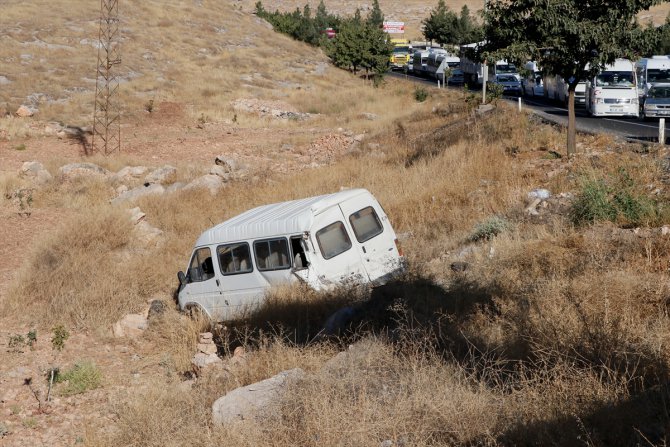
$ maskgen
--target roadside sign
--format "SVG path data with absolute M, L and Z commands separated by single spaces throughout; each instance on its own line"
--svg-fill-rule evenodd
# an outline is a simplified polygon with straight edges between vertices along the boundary
M 388 33 L 391 34 L 404 34 L 405 28 L 405 23 L 403 22 L 391 21 L 384 21 L 383 24 L 383 30 Z

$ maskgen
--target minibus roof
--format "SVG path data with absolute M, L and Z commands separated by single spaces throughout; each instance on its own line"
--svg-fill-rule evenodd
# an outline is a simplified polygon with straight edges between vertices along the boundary
M 281 235 L 299 234 L 310 230 L 314 217 L 320 213 L 344 201 L 357 196 L 370 193 L 365 189 L 351 189 L 335 193 L 261 206 L 247 211 L 237 216 L 227 220 L 203 232 L 196 242 L 196 247 L 248 240 L 259 239 Z

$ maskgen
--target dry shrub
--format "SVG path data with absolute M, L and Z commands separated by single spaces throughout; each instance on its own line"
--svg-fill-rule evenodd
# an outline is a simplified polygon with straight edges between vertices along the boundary
M 131 224 L 125 211 L 103 207 L 90 209 L 88 214 L 76 216 L 64 223 L 53 234 L 45 235 L 35 244 L 27 261 L 21 269 L 3 305 L 5 313 L 20 315 L 29 315 L 32 320 L 44 324 L 63 323 L 71 326 L 101 329 L 129 311 L 138 311 L 143 302 L 142 297 L 155 292 L 146 280 L 153 269 L 152 255 L 145 252 L 136 252 L 131 233 Z

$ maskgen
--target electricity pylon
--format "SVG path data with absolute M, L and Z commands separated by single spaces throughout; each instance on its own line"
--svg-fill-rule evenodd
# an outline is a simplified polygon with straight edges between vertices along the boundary
M 120 152 L 121 144 L 120 121 L 120 110 L 118 96 L 118 90 L 119 82 L 115 72 L 114 67 L 119 65 L 121 61 L 119 54 L 119 29 L 118 0 L 101 0 L 96 87 L 94 115 L 93 150 L 101 151 L 106 155 L 116 152 Z

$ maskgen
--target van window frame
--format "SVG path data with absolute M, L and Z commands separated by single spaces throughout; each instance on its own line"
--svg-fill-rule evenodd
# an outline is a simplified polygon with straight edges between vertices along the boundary
M 285 270 L 290 270 L 293 264 L 291 258 L 291 250 L 290 245 L 286 237 L 276 237 L 272 238 L 267 238 L 253 241 L 253 247 L 254 261 L 259 271 L 259 272 L 263 272 Z M 275 268 L 261 268 L 258 259 L 258 255 L 256 249 L 257 244 L 265 243 L 269 243 L 273 241 L 279 241 L 282 240 L 284 241 L 286 245 L 286 255 L 288 263 L 288 266 L 283 266 Z M 268 246 L 268 252 L 271 253 Z
M 364 243 L 382 234 L 385 230 L 380 218 L 374 207 L 370 205 L 359 210 L 349 215 L 349 222 L 351 226 L 356 239 L 360 243 Z M 352 219 L 355 215 L 364 211 L 368 209 L 371 209 L 375 220 L 379 227 L 380 231 L 364 239 L 359 238 L 358 233 Z
M 216 250 L 217 260 L 219 264 L 219 270 L 223 276 L 232 276 L 252 273 L 254 270 L 254 265 L 252 260 L 251 251 L 250 247 L 248 242 L 244 241 L 242 242 L 236 242 L 225 244 L 217 245 Z M 242 245 L 246 246 L 249 256 L 248 260 L 249 268 L 248 270 L 232 272 L 228 272 L 224 271 L 223 264 L 221 261 L 220 249 L 233 246 L 242 246 Z
M 203 282 L 209 281 L 215 277 L 215 270 L 213 264 L 213 260 L 211 248 L 207 246 L 195 248 L 189 262 L 189 266 L 187 272 L 187 284 Z M 212 265 L 212 270 L 210 276 L 204 279 L 194 279 L 191 274 L 191 270 L 194 268 L 200 269 L 200 274 L 201 278 L 204 276 L 203 266 L 208 258 Z M 209 252 L 209 256 L 207 257 L 201 262 L 198 254 L 203 250 L 207 250 Z M 195 258 L 197 258 L 198 267 L 192 267 L 191 267 Z
M 342 221 L 338 220 L 334 222 L 325 226 L 320 229 L 315 233 L 315 237 L 320 250 L 321 254 L 325 260 L 329 260 L 334 258 L 350 250 L 353 245 L 349 234 L 344 223 Z M 326 229 L 336 224 L 340 225 L 343 231 L 346 236 L 348 243 L 349 244 L 347 248 L 333 255 L 328 257 L 326 256 L 322 246 L 321 241 L 318 234 L 322 232 Z

